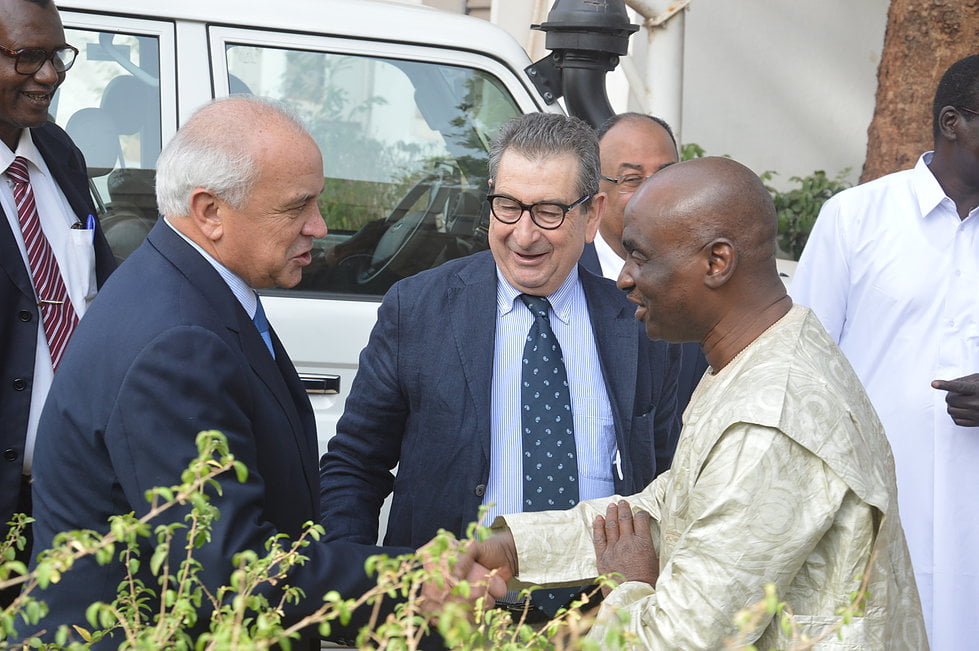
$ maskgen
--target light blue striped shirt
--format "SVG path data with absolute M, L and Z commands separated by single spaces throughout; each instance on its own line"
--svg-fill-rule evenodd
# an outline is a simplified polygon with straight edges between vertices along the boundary
M 552 329 L 561 346 L 569 381 L 577 455 L 580 501 L 614 494 L 613 466 L 617 449 L 612 412 L 601 368 L 585 295 L 576 268 L 554 294 L 547 296 L 551 305 L 550 320 Z M 485 524 L 491 523 L 495 516 L 522 511 L 523 482 L 520 396 L 521 364 L 525 342 L 533 321 L 530 311 L 519 298 L 520 292 L 511 286 L 498 270 L 496 330 L 491 398 L 491 453 L 489 478 L 483 504 L 491 505 Z

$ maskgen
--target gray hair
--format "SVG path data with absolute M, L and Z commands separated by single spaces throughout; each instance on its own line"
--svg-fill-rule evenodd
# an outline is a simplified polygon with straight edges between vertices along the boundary
M 212 101 L 197 110 L 163 149 L 157 161 L 156 184 L 156 199 L 161 214 L 172 217 L 187 216 L 190 211 L 189 199 L 195 189 L 203 188 L 215 194 L 236 209 L 241 208 L 257 180 L 259 171 L 254 158 L 251 135 L 258 125 L 274 122 L 295 128 L 308 135 L 304 125 L 289 107 L 275 100 L 249 95 L 233 95 Z
M 572 155 L 579 163 L 577 189 L 575 198 L 586 195 L 592 196 L 599 191 L 600 162 L 598 140 L 592 127 L 580 119 L 552 113 L 530 113 L 511 119 L 502 126 L 489 151 L 489 178 L 496 178 L 500 161 L 505 151 L 512 149 L 529 159 L 538 161 L 561 155 Z M 590 208 L 590 200 L 583 204 L 585 208 Z

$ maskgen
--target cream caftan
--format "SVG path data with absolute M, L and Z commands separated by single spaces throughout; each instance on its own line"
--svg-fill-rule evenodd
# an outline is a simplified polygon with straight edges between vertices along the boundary
M 881 425 L 849 364 L 809 310 L 797 305 L 716 375 L 706 374 L 684 415 L 684 425 L 672 467 L 629 502 L 652 513 L 661 574 L 655 588 L 640 582 L 623 583 L 606 598 L 591 636 L 601 639 L 615 609 L 629 613 L 628 629 L 636 633 L 645 647 L 655 649 L 716 649 L 737 632 L 733 619 L 737 611 L 763 599 L 763 586 L 770 581 L 793 610 L 800 632 L 815 637 L 836 621 L 836 609 L 847 604 L 874 556 L 866 614 L 843 629 L 843 644 L 832 634 L 820 648 L 927 649 L 920 606 L 896 503 L 893 461 Z M 580 584 L 598 574 L 591 536 L 592 521 L 614 497 L 584 502 L 569 511 L 507 515 L 504 519 L 516 539 L 520 582 Z M 776 621 L 762 623 L 758 648 L 787 648 L 789 644 Z

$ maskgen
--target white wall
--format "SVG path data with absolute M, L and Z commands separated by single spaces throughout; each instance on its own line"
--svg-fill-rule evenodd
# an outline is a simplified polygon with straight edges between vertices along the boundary
M 789 177 L 822 169 L 832 176 L 845 167 L 852 168 L 849 177 L 854 182 L 859 175 L 866 154 L 866 132 L 873 114 L 877 74 L 889 0 L 823 0 L 817 3 L 794 0 L 693 0 L 685 16 L 681 121 L 681 141 L 699 143 L 710 154 L 729 154 L 758 172 L 773 170 L 779 172 L 775 185 L 785 187 Z M 536 0 L 493 0 L 492 20 L 510 31 L 535 58 L 539 57 L 529 29 L 517 26 L 516 14 L 523 20 L 531 6 L 553 4 Z M 609 98 L 616 111 L 643 110 L 629 90 L 624 74 L 616 70 L 609 78 Z M 632 37 L 636 66 L 642 68 L 646 37 L 644 29 Z
M 821 168 L 831 175 L 846 167 L 853 168 L 849 176 L 854 182 L 859 175 L 866 154 L 867 130 L 874 110 L 877 70 L 882 47 L 889 0 L 825 0 L 805 3 L 788 0 L 694 0 L 686 17 L 682 140 L 699 144 L 712 154 L 730 154 L 756 171 L 777 170 L 783 180 Z

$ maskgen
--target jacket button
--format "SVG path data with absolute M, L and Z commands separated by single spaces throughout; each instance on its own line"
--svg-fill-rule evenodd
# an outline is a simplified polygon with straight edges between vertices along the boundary
M 480 484 L 475 487 L 474 493 L 478 497 L 484 497 L 486 490 L 486 484 Z
M 23 391 L 27 386 L 27 382 L 22 378 L 15 378 L 12 382 L 12 387 L 17 391 Z
M 2 453 L 3 458 L 7 461 L 12 462 L 17 460 L 19 455 L 18 455 L 17 451 L 11 448 L 7 448 Z
M 32 315 L 30 311 L 26 310 L 20 310 L 18 313 L 18 317 L 20 321 L 25 322 L 30 322 L 32 319 Z

